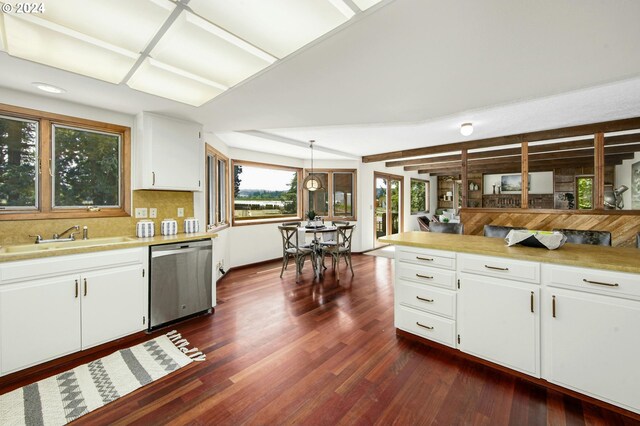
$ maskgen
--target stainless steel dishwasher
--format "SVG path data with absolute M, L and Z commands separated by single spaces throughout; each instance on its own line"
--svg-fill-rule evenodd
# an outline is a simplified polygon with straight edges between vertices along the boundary
M 211 310 L 212 306 L 212 241 L 208 239 L 174 244 L 151 246 L 150 255 L 149 330 L 185 317 Z

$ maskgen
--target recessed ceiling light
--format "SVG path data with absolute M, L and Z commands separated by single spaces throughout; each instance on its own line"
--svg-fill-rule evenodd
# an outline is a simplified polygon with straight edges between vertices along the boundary
M 65 91 L 67 90 L 52 85 L 40 82 L 33 82 L 32 85 L 41 90 L 50 93 L 59 94 L 67 92 Z
M 473 124 L 471 123 L 463 123 L 460 128 L 460 133 L 464 136 L 468 136 L 472 134 L 473 132 Z

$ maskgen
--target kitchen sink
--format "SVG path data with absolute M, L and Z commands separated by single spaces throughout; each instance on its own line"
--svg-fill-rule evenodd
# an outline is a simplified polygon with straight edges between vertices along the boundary
M 35 244 L 8 246 L 0 248 L 0 253 L 29 253 L 53 250 L 67 249 L 85 247 L 124 243 L 138 240 L 136 238 L 128 237 L 106 237 L 104 238 L 93 238 L 86 240 L 81 240 L 58 242 Z

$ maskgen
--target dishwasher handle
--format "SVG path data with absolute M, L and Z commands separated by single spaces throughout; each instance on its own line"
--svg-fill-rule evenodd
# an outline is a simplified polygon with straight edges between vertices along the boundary
M 154 258 L 165 257 L 163 256 L 180 255 L 190 253 L 194 253 L 200 251 L 207 250 L 211 250 L 210 248 L 196 247 L 181 249 L 180 248 L 171 250 L 161 251 L 152 252 L 151 257 Z

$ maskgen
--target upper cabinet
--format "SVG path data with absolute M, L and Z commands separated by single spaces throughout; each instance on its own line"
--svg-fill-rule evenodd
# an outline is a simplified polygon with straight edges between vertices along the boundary
M 135 159 L 136 163 L 135 178 L 135 189 L 179 190 L 184 191 L 201 191 L 203 183 L 202 170 L 204 159 L 204 146 L 202 140 L 202 128 L 201 124 L 145 112 L 137 116 L 137 137 L 135 143 Z

